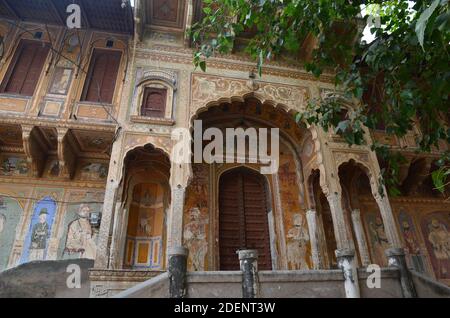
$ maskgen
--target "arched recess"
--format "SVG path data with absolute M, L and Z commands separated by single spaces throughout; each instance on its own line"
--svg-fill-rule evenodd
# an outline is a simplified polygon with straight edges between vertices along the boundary
M 307 130 L 295 123 L 293 113 L 281 105 L 275 107 L 276 103 L 263 103 L 253 95 L 230 100 L 226 99 L 215 102 L 202 109 L 192 117 L 191 125 L 193 138 L 195 140 L 195 130 L 194 120 L 201 120 L 202 128 L 202 133 L 209 128 L 215 128 L 223 134 L 223 149 L 226 150 L 226 142 L 227 128 L 242 128 L 245 132 L 250 128 L 279 128 L 279 169 L 275 173 L 266 175 L 273 208 L 273 232 L 271 236 L 272 269 L 307 269 L 312 268 L 311 249 L 306 216 L 306 205 L 302 161 L 300 154 L 302 150 L 302 141 Z M 220 175 L 225 171 L 242 165 L 261 172 L 262 162 L 249 162 L 249 149 L 247 140 L 244 157 L 245 162 L 236 162 L 236 158 L 231 162 L 217 161 L 210 164 L 204 161 L 195 163 L 195 155 L 193 159 L 193 166 L 206 166 L 209 182 L 207 189 L 208 207 L 202 214 L 203 224 L 208 223 L 208 233 L 206 239 L 208 241 L 207 268 L 216 270 L 220 269 L 219 246 L 217 240 L 219 236 L 219 184 Z M 190 224 L 190 211 L 185 208 L 184 215 L 184 224 Z M 190 203 L 189 209 L 195 206 L 188 193 L 187 199 Z M 211 142 L 203 141 L 202 150 Z M 192 146 L 192 153 L 195 154 L 195 142 Z M 195 180 L 191 180 L 191 184 L 195 184 Z
M 385 250 L 391 247 L 386 233 L 384 221 L 374 196 L 377 195 L 376 191 L 376 182 L 373 175 L 368 167 L 362 163 L 352 159 L 339 165 L 339 175 L 341 183 L 341 187 L 345 187 L 348 192 L 346 202 L 348 210 L 352 211 L 356 210 L 360 215 L 360 224 L 355 223 L 355 218 L 351 222 L 352 237 L 357 248 L 360 263 L 373 263 L 382 266 L 387 266 L 387 259 L 385 255 Z M 361 232 L 361 236 L 356 235 L 359 230 Z
M 128 152 L 124 160 L 124 172 L 121 202 L 116 218 L 114 234 L 117 244 L 114 248 L 119 249 L 121 267 L 135 269 L 163 270 L 165 266 L 167 233 L 167 213 L 170 203 L 170 188 L 169 183 L 171 167 L 169 157 L 162 151 L 149 144 L 136 148 Z

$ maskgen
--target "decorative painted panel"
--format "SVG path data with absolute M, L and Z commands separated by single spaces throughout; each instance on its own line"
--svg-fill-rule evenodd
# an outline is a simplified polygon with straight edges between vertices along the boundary
M 9 197 L 0 195 L 0 271 L 7 268 L 8 264 L 9 257 L 13 246 L 16 235 L 16 230 L 23 213 L 23 210 L 19 203 L 16 200 Z
M 199 271 L 206 270 L 208 263 L 207 259 L 208 247 L 209 220 L 208 207 L 209 190 L 208 186 L 209 176 L 209 169 L 208 165 L 200 164 L 193 164 L 193 178 L 191 183 L 186 190 L 186 197 L 183 220 L 184 227 L 183 231 L 184 245 L 189 249 L 188 266 L 188 271 Z
M 102 191 L 96 192 L 75 190 L 68 193 L 67 197 L 67 202 L 64 208 L 64 217 L 61 225 L 62 229 L 62 234 L 59 242 L 58 259 L 67 259 L 80 258 L 95 259 L 96 253 L 96 246 L 98 235 L 98 229 L 92 227 L 89 221 L 89 217 L 91 213 L 98 213 L 102 211 L 104 192 Z
M 364 217 L 366 225 L 366 229 L 368 236 L 368 240 L 373 263 L 377 264 L 383 267 L 387 266 L 387 259 L 385 255 L 385 250 L 390 247 L 385 231 L 385 227 L 382 220 L 381 216 L 378 211 L 374 213 L 372 209 L 372 212 L 366 213 Z
M 57 208 L 57 204 L 52 197 L 48 196 L 37 202 L 35 205 L 29 229 L 24 242 L 24 248 L 20 262 L 21 263 L 29 262 L 30 261 L 45 260 L 47 257 L 50 236 L 52 232 L 52 228 L 54 221 Z
M 125 255 L 125 267 L 140 268 L 146 268 L 160 270 L 163 268 L 164 246 L 163 242 L 165 222 L 164 190 L 161 185 L 154 183 L 143 183 L 135 186 L 133 192 L 133 199 L 130 206 L 128 223 L 126 248 Z
M 401 234 L 403 238 L 405 251 L 407 255 L 407 261 L 409 266 L 415 270 L 422 273 L 426 273 L 426 263 L 420 247 L 420 243 L 418 238 L 417 231 L 412 218 L 405 210 L 401 209 L 401 211 L 398 215 L 398 221 L 400 228 Z
M 422 219 L 421 226 L 424 239 L 431 261 L 436 277 L 437 278 L 443 280 L 450 280 L 450 216 L 448 212 L 436 212 L 427 215 Z
M 306 219 L 305 211 L 301 207 L 301 197 L 295 163 L 294 155 L 283 145 L 280 152 L 280 166 L 278 171 L 279 185 L 279 192 L 281 201 L 286 237 L 287 259 L 289 269 L 300 270 L 308 269 L 312 268 L 311 249 L 310 241 Z

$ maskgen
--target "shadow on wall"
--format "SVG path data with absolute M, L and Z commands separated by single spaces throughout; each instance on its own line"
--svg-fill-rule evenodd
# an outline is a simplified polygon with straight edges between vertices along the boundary
M 0 273 L 0 298 L 88 298 L 90 290 L 88 271 L 94 264 L 94 260 L 82 259 L 74 260 L 44 261 L 38 261 L 27 263 Z M 67 281 L 75 283 L 74 275 L 76 275 L 76 271 L 67 272 L 68 266 L 72 264 L 78 265 L 80 269 L 79 282 L 79 288 L 68 288 Z

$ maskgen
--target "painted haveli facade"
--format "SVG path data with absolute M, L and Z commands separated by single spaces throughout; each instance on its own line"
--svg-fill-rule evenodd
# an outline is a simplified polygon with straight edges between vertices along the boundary
M 95 268 L 91 273 L 93 297 L 109 295 L 167 270 L 167 249 L 182 245 L 189 249 L 188 267 L 190 271 L 214 271 L 240 268 L 234 250 L 243 247 L 258 249 L 260 268 L 268 270 L 305 270 L 338 268 L 335 250 L 353 251 L 356 266 L 361 268 L 371 264 L 388 265 L 385 250 L 404 247 L 408 266 L 446 284 L 450 284 L 450 202 L 433 190 L 430 175 L 439 152 L 421 155 L 415 154 L 415 130 L 402 140 L 378 130 L 366 133 L 368 145 L 375 140 L 388 144 L 402 152 L 409 161 L 401 167 L 402 195 L 394 198 L 379 195 L 380 162 L 369 146 L 349 146 L 337 136 L 314 127 L 302 128 L 293 121 L 293 114 L 304 109 L 310 98 L 324 98 L 335 93 L 331 76 L 324 75 L 318 80 L 302 70 L 280 60 L 266 65 L 261 78 L 249 77 L 255 66 L 238 48 L 232 55 L 211 58 L 206 72 L 193 69 L 190 42 L 184 31 L 201 17 L 201 0 L 137 0 L 133 11 L 128 2 L 123 9 L 120 0 L 74 1 L 82 6 L 82 29 L 65 28 L 66 8 L 73 0 L 5 0 L 0 2 L 1 61 L 0 66 L 0 271 L 29 261 L 80 258 L 95 259 Z M 208 163 L 177 164 L 171 161 L 175 143 L 170 134 L 176 128 L 192 129 L 196 119 L 202 120 L 203 128 L 276 127 L 280 129 L 280 156 L 278 173 L 271 175 L 259 174 L 260 163 Z M 101 213 L 101 226 L 92 225 L 89 217 Z M 302 44 L 306 53 L 314 43 L 310 41 Z M 356 104 L 343 101 L 350 112 Z

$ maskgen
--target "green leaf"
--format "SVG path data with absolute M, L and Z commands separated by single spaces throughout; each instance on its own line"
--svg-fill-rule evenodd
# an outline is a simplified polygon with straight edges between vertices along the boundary
M 418 20 L 416 24 L 415 31 L 422 49 L 425 51 L 424 46 L 424 36 L 425 32 L 428 22 L 429 19 L 436 9 L 440 2 L 440 0 L 434 0 L 430 7 L 429 7 L 424 11 L 423 11 Z
M 206 61 L 200 61 L 199 64 L 200 67 L 203 72 L 206 72 Z

